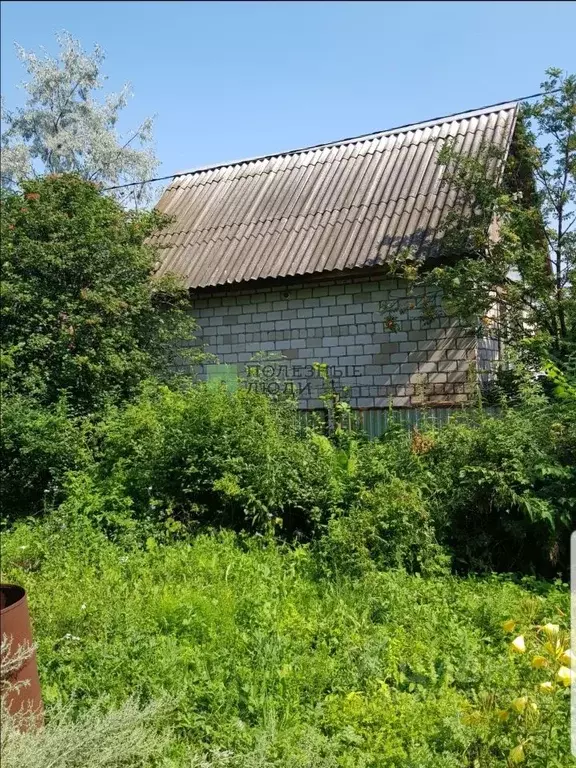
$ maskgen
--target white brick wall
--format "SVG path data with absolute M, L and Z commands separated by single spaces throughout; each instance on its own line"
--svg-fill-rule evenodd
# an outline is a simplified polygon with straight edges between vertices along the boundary
M 310 279 L 297 284 L 254 285 L 200 293 L 192 297 L 192 311 L 200 326 L 199 338 L 221 363 L 237 365 L 240 376 L 252 373 L 253 386 L 273 392 L 293 381 L 302 407 L 312 408 L 321 406 L 322 380 L 312 369 L 313 362 L 325 363 L 337 390 L 349 388 L 347 396 L 353 407 L 407 407 L 421 405 L 424 401 L 433 405 L 462 403 L 469 398 L 469 365 L 477 356 L 476 340 L 468 336 L 450 318 L 429 316 L 426 306 L 427 299 L 409 294 L 405 282 L 368 275 L 359 277 L 316 280 Z

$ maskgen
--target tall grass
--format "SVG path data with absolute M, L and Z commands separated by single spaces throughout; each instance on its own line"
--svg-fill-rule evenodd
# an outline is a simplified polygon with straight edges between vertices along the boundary
M 400 570 L 367 572 L 360 578 L 321 575 L 308 547 L 282 548 L 271 539 L 221 534 L 165 544 L 151 538 L 144 547 L 115 544 L 84 520 L 54 516 L 46 525 L 19 525 L 4 539 L 3 577 L 26 585 L 29 595 L 46 707 L 67 706 L 72 716 L 80 716 L 105 696 L 110 706 L 121 705 L 131 696 L 142 705 L 166 694 L 172 703 L 167 723 L 173 731 L 163 755 L 172 767 L 206 764 L 237 766 L 417 766 L 425 768 L 472 768 L 477 755 L 486 755 L 486 735 L 463 717 L 485 692 L 491 692 L 502 708 L 533 683 L 509 656 L 501 622 L 514 616 L 520 631 L 536 623 L 567 621 L 569 596 L 563 586 L 503 577 L 463 578 L 448 575 L 424 578 Z M 563 697 L 550 725 L 555 732 L 546 765 L 534 750 L 535 767 L 565 766 L 568 758 L 568 697 Z M 480 767 L 504 766 L 507 752 L 514 746 L 514 733 L 502 730 Z

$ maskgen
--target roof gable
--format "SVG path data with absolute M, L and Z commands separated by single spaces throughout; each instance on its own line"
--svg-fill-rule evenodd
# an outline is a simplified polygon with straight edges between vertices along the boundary
M 437 164 L 438 153 L 448 137 L 454 138 L 456 149 L 469 154 L 486 142 L 508 151 L 516 118 L 516 103 L 512 103 L 325 145 L 193 171 L 175 178 L 163 195 L 157 208 L 175 218 L 171 226 L 153 239 L 162 250 L 158 273 L 175 272 L 183 277 L 188 288 L 199 288 L 267 278 L 275 278 L 382 265 L 390 262 L 400 250 L 410 245 L 417 249 L 433 240 L 443 216 L 450 209 L 454 197 L 441 183 L 443 168 Z

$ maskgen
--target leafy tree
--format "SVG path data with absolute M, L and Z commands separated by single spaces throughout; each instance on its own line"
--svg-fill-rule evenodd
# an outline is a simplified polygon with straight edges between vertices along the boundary
M 156 253 L 145 243 L 147 236 L 164 222 L 159 213 L 126 211 L 117 201 L 102 194 L 95 185 L 73 175 L 51 176 L 22 183 L 22 192 L 3 192 L 1 225 L 2 285 L 2 311 L 1 316 L 4 393 L 20 392 L 47 404 L 56 402 L 63 395 L 81 411 L 90 410 L 106 399 L 117 401 L 129 396 L 144 378 L 154 374 L 169 375 L 177 356 L 186 356 L 179 342 L 191 343 L 195 325 L 190 315 L 186 291 L 173 279 L 155 279 L 152 274 Z
M 550 359 L 565 369 L 576 349 L 576 302 L 573 288 L 576 265 L 576 77 L 549 68 L 540 99 L 521 108 L 509 158 L 491 148 L 482 147 L 474 156 L 463 157 L 452 145 L 445 145 L 439 159 L 445 166 L 444 184 L 459 197 L 459 204 L 446 219 L 439 251 L 440 259 L 432 269 L 423 269 L 409 253 L 401 263 L 401 270 L 406 277 L 430 291 L 440 289 L 444 297 L 443 310 L 460 318 L 477 334 L 495 337 L 534 366 Z
M 130 93 L 128 84 L 118 93 L 107 96 L 103 103 L 96 100 L 94 94 L 103 87 L 102 64 L 105 55 L 98 45 L 91 54 L 83 51 L 79 43 L 66 33 L 58 37 L 60 58 L 42 57 L 18 47 L 18 55 L 30 78 L 24 86 L 28 96 L 25 106 L 14 111 L 3 111 L 2 120 L 5 125 L 2 138 L 2 185 L 11 187 L 39 172 L 57 173 L 74 172 L 88 180 L 101 182 L 109 186 L 150 178 L 158 163 L 151 148 L 152 134 L 152 118 L 145 119 L 137 130 L 127 137 L 120 136 L 116 130 L 120 112 L 126 106 Z M 139 195 L 143 188 L 137 187 Z

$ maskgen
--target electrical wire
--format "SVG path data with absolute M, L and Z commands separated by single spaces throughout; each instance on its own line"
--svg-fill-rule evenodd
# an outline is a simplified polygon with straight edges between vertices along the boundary
M 140 181 L 130 182 L 105 188 L 101 191 L 110 191 L 162 181 L 170 180 L 204 170 L 212 170 L 257 160 L 291 155 L 309 150 L 318 149 L 363 139 L 386 133 L 393 133 L 414 125 L 418 125 L 467 114 L 473 112 L 479 112 L 489 109 L 510 104 L 516 104 L 546 95 L 559 92 L 560 88 L 545 92 L 541 92 L 526 96 L 499 102 L 468 110 L 444 115 L 415 123 L 410 123 L 387 129 L 359 135 L 320 144 L 312 145 L 282 152 L 278 152 L 230 162 L 216 164 L 179 172 L 168 175 Z

